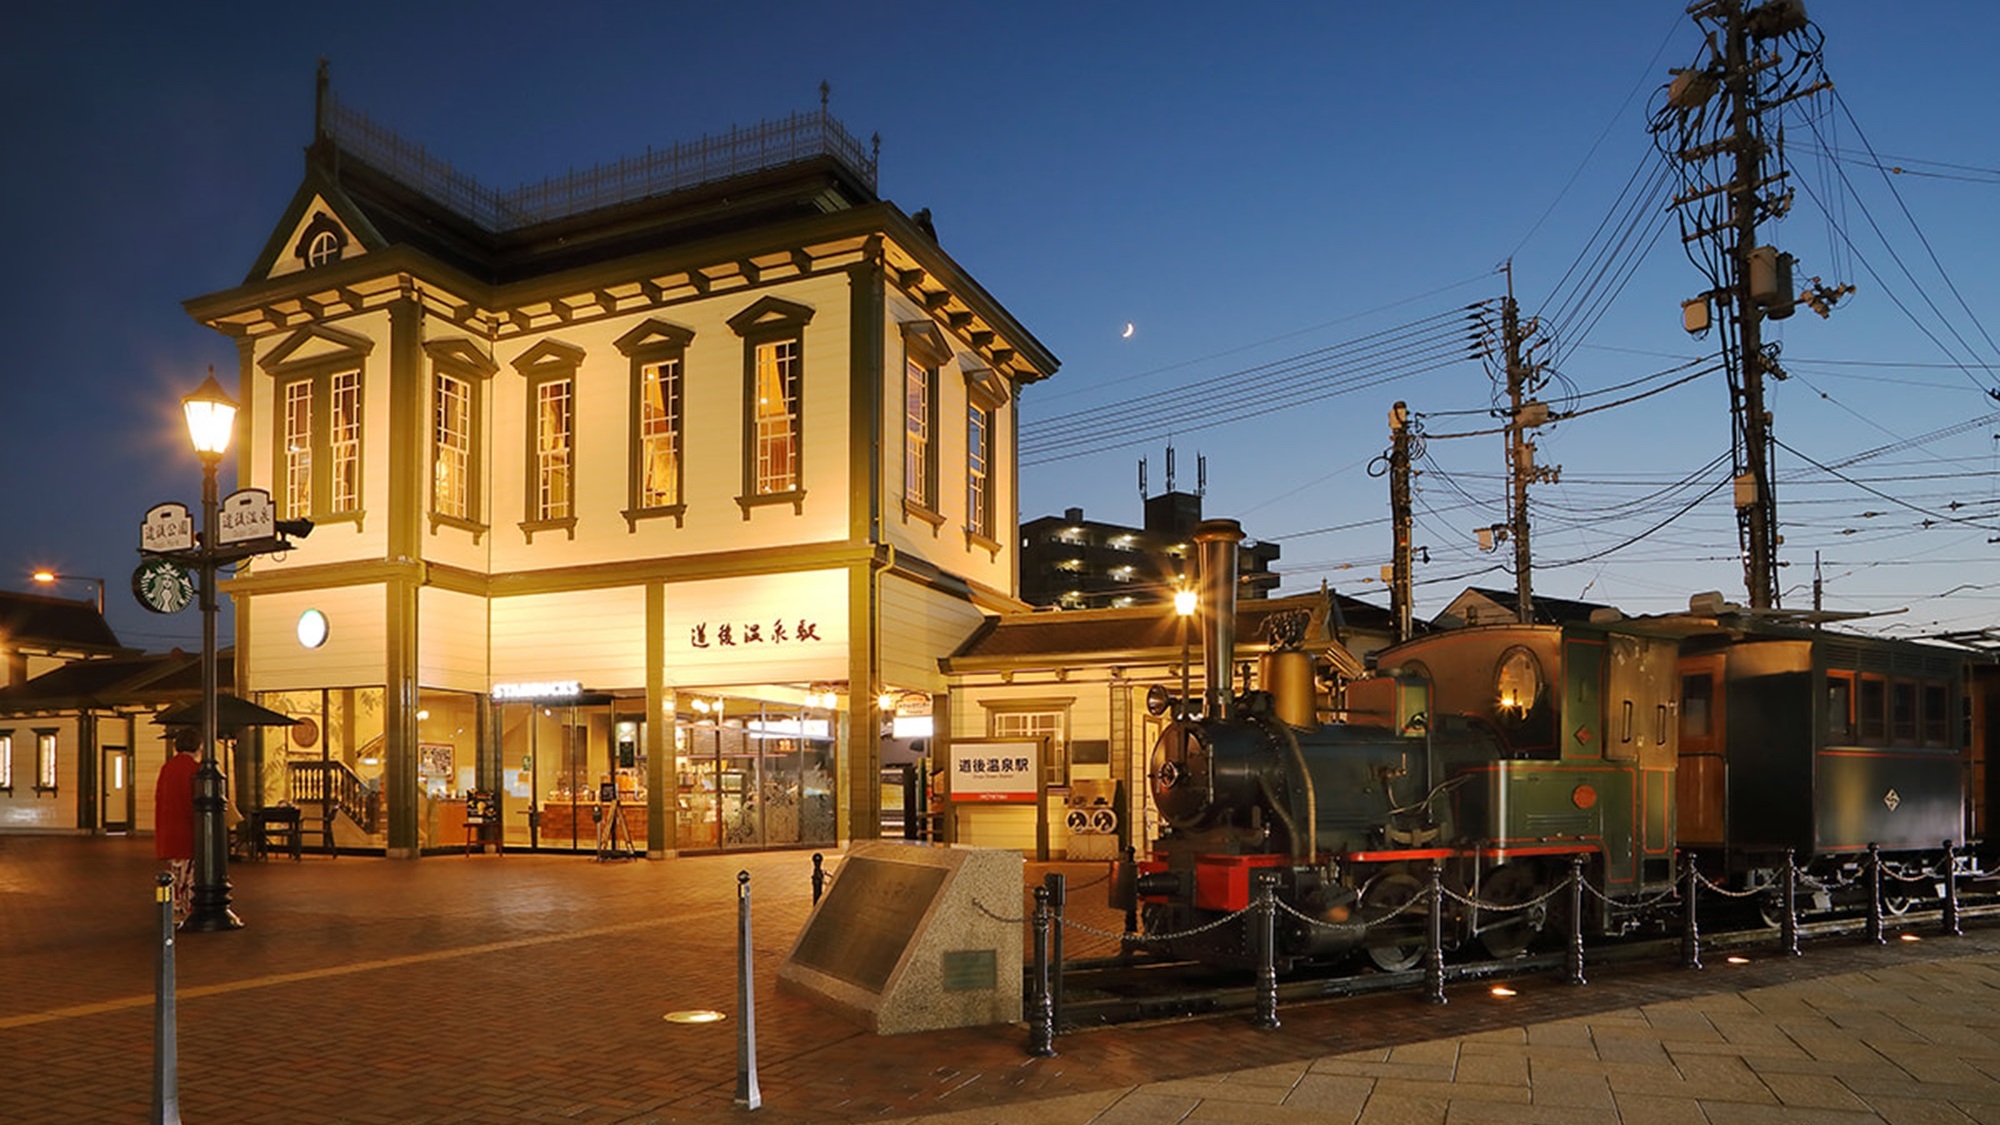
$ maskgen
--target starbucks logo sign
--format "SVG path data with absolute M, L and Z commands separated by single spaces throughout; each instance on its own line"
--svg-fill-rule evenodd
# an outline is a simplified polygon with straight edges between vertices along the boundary
M 175 613 L 189 606 L 194 600 L 194 584 L 185 568 L 165 559 L 151 559 L 140 565 L 133 574 L 132 587 L 137 600 L 150 611 L 163 614 Z

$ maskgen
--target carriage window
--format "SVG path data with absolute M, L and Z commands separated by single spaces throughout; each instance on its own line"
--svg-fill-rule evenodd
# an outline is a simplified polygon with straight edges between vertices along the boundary
M 1921 694 L 1923 743 L 1928 746 L 1943 746 L 1949 743 L 1950 717 L 1948 710 L 1949 691 L 1946 683 L 1926 681 L 1921 686 Z
M 1829 674 L 1827 682 L 1826 711 L 1827 737 L 1830 742 L 1852 742 L 1854 737 L 1853 702 L 1853 684 L 1850 676 Z
M 1914 743 L 1917 736 L 1917 688 L 1915 683 L 1905 680 L 1892 681 L 1889 687 L 1889 712 L 1891 741 L 1895 743 Z
M 1712 672 L 1682 676 L 1681 734 L 1683 738 L 1706 738 L 1712 734 L 1714 678 Z
M 1858 686 L 1857 705 L 1860 741 L 1866 744 L 1880 745 L 1886 741 L 1886 684 L 1880 678 L 1862 678 Z

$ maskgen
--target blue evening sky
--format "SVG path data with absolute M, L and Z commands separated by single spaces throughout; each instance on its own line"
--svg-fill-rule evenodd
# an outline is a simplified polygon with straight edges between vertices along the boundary
M 1206 509 L 1282 546 L 1283 594 L 1332 587 L 1381 603 L 1390 542 L 1386 480 L 1368 470 L 1387 445 L 1386 411 L 1404 399 L 1434 435 L 1491 429 L 1492 381 L 1466 349 L 1463 307 L 1503 295 L 1509 258 L 1520 304 L 1555 332 L 1553 402 L 1591 409 L 1654 388 L 1719 345 L 1682 331 L 1680 300 L 1707 287 L 1657 200 L 1625 192 L 1656 163 L 1645 123 L 1671 68 L 1695 62 L 1701 35 L 1678 0 L 1335 4 L 534 4 L 162 5 L 79 2 L 16 13 L 0 51 L 8 172 L 0 181 L 9 372 L 0 382 L 0 588 L 27 589 L 34 566 L 110 579 L 110 620 L 128 644 L 197 644 L 197 618 L 148 615 L 125 592 L 143 510 L 161 500 L 197 501 L 200 481 L 176 409 L 211 364 L 232 384 L 234 345 L 187 319 L 181 301 L 239 284 L 301 178 L 317 58 L 328 57 L 340 99 L 490 186 L 503 188 L 815 105 L 821 80 L 851 132 L 882 137 L 881 192 L 908 211 L 931 208 L 943 246 L 1064 361 L 1056 377 L 1023 395 L 1022 518 L 1082 507 L 1091 519 L 1139 523 L 1138 460 L 1161 492 L 1169 443 L 1184 490 L 1207 458 Z M 1904 612 L 1869 626 L 1907 634 L 1987 626 L 2000 602 L 1999 401 L 1999 335 L 2000 139 L 1988 120 L 2000 9 L 1984 4 L 1808 0 L 1838 97 L 1785 120 L 1798 194 L 1793 213 L 1764 236 L 1799 257 L 1799 276 L 1859 287 L 1826 321 L 1806 311 L 1772 328 L 1793 378 L 1773 386 L 1785 605 L 1808 606 L 1816 551 L 1828 609 Z M 1536 592 L 1658 613 L 1708 588 L 1745 601 L 1726 484 L 1730 427 L 1724 379 L 1714 375 L 1544 429 L 1537 460 L 1563 475 L 1534 489 Z M 1417 613 L 1428 617 L 1467 583 L 1512 589 L 1511 548 L 1481 553 L 1475 529 L 1503 520 L 1501 438 L 1432 436 L 1417 482 Z

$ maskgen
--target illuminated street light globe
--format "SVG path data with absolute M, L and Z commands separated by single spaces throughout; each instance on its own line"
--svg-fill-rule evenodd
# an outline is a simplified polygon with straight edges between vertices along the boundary
M 216 381 L 212 369 L 203 383 L 196 391 L 184 398 L 182 402 L 190 438 L 196 452 L 206 461 L 220 460 L 231 442 L 237 405 Z

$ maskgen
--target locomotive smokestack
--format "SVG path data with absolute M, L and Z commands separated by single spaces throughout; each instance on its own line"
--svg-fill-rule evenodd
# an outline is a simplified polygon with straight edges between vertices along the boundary
M 1233 658 L 1235 645 L 1239 542 L 1245 537 L 1238 520 L 1210 519 L 1197 524 L 1192 535 L 1197 546 L 1204 661 L 1205 714 L 1218 719 L 1230 719 L 1233 712 Z

